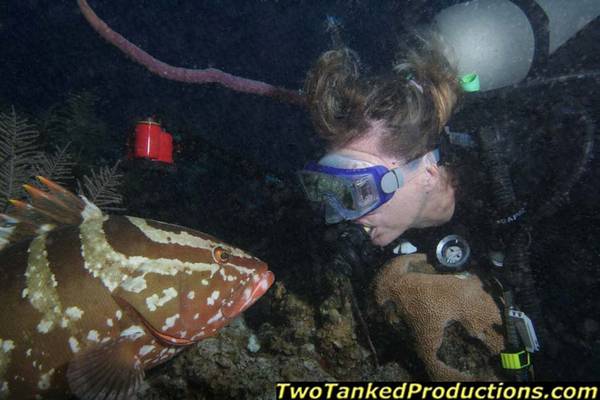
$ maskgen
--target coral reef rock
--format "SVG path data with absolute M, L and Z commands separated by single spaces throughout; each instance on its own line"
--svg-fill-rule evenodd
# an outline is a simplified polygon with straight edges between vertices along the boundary
M 255 306 L 250 313 L 236 319 L 215 336 L 201 341 L 179 355 L 171 362 L 151 370 L 138 399 L 157 400 L 192 399 L 196 400 L 221 399 L 247 399 L 252 400 L 275 399 L 275 382 L 288 381 L 333 381 L 351 379 L 369 381 L 406 381 L 412 378 L 399 363 L 391 362 L 376 368 L 373 364 L 372 355 L 357 343 L 349 294 L 344 286 L 349 284 L 346 278 L 332 272 L 327 274 L 336 289 L 326 293 L 326 300 L 316 305 L 288 290 L 282 282 L 276 282 L 263 301 Z
M 390 321 L 400 321 L 405 324 L 412 337 L 417 355 L 421 360 L 430 378 L 436 381 L 449 381 L 498 380 L 500 376 L 499 365 L 499 353 L 503 347 L 502 324 L 501 313 L 493 298 L 484 288 L 484 284 L 477 275 L 470 273 L 444 274 L 438 273 L 428 264 L 424 254 L 414 254 L 395 258 L 382 267 L 374 281 L 375 302 L 387 312 L 386 318 Z
M 257 348 L 257 339 L 245 323 L 243 317 L 239 317 L 227 327 L 221 330 L 219 335 L 202 341 L 167 365 L 150 373 L 149 386 L 138 398 L 155 400 L 178 399 L 212 399 L 216 398 L 271 399 L 275 398 L 275 383 L 279 381 L 334 381 L 333 377 L 324 372 L 316 359 L 316 355 L 308 349 L 295 356 L 274 355 Z
M 330 290 L 328 295 L 319 306 L 317 317 L 318 322 L 317 339 L 317 348 L 322 357 L 327 370 L 338 379 L 345 380 L 355 380 L 372 369 L 371 353 L 360 345 L 356 332 L 358 331 L 352 308 L 352 284 L 346 275 L 327 270 L 324 274 Z

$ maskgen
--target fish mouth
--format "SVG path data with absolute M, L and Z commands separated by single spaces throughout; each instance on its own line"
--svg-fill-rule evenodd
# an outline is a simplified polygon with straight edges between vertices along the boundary
M 242 297 L 239 302 L 227 310 L 222 311 L 227 318 L 232 318 L 243 312 L 257 301 L 261 297 L 265 294 L 274 282 L 275 276 L 271 271 L 267 270 L 260 273 L 258 279 L 249 294 Z M 241 290 L 247 290 L 247 288 Z
M 267 286 L 265 290 L 266 293 L 266 291 L 274 282 L 275 278 L 274 274 L 271 271 L 267 270 L 261 274 L 261 278 L 266 282 Z
M 240 312 L 242 312 L 257 301 L 261 297 L 267 292 L 274 282 L 275 276 L 271 271 L 268 270 L 261 273 L 259 279 L 257 283 L 254 287 L 249 299 L 240 308 Z

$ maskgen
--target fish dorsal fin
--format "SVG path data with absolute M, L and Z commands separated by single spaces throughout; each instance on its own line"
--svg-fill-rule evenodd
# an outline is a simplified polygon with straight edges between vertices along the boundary
M 70 390 L 78 398 L 84 400 L 121 400 L 132 399 L 140 388 L 144 375 L 143 367 L 136 353 L 139 346 L 133 341 L 126 338 L 111 339 L 107 342 L 97 344 L 77 355 L 69 364 L 67 371 L 67 378 Z
M 23 186 L 31 198 L 30 203 L 13 199 L 8 202 L 13 206 L 8 214 L 0 214 L 0 250 L 10 244 L 33 237 L 41 233 L 49 231 L 61 226 L 80 224 L 84 216 L 84 211 L 88 206 L 95 214 L 102 215 L 100 210 L 84 198 L 75 195 L 66 189 L 46 178 L 38 176 L 38 181 L 49 190 L 44 191 L 27 184 Z

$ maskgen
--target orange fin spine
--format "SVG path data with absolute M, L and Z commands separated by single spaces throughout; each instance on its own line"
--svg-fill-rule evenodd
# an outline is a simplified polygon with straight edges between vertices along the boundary
M 33 186 L 27 184 L 23 186 L 25 190 L 31 197 L 31 205 L 39 212 L 47 216 L 60 225 L 73 225 L 81 222 L 81 212 L 83 208 L 77 209 L 69 206 L 51 192 L 45 192 Z
M 81 198 L 75 195 L 61 186 L 54 182 L 42 176 L 36 176 L 36 177 L 40 183 L 46 186 L 52 195 L 63 203 L 69 208 L 73 210 L 83 210 L 84 204 Z
M 83 200 L 56 183 L 44 177 L 38 176 L 38 181 L 47 188 L 47 192 L 28 184 L 22 185 L 31 198 L 29 203 L 15 199 L 10 199 L 9 202 L 12 207 L 7 214 L 0 214 L 0 251 L 12 243 L 31 238 L 39 234 L 50 231 L 58 226 L 77 225 L 83 221 L 82 212 L 86 206 Z

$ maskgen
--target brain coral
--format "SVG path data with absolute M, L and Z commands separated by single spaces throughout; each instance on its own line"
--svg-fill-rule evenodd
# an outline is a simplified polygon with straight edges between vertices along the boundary
M 449 274 L 436 273 L 428 263 L 424 254 L 413 254 L 394 258 L 379 271 L 374 282 L 375 299 L 378 305 L 383 307 L 392 302 L 395 306 L 396 316 L 402 320 L 411 332 L 416 345 L 416 353 L 422 361 L 430 378 L 435 381 L 457 380 L 461 381 L 482 380 L 497 380 L 498 356 L 503 347 L 502 323 L 500 310 L 490 294 L 486 292 L 479 277 L 471 273 Z M 450 330 L 447 328 L 458 325 L 459 329 Z M 462 347 L 455 345 L 458 341 L 462 342 Z

